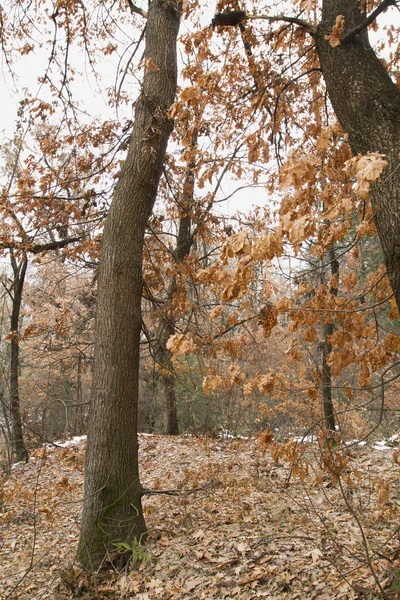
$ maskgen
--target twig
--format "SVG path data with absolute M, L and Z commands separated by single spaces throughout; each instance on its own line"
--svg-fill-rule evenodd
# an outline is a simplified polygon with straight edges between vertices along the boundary
M 187 490 L 178 489 L 160 490 L 154 490 L 146 488 L 142 488 L 141 496 L 148 495 L 159 495 L 182 496 L 187 495 L 207 490 L 222 485 L 222 482 L 214 480 L 212 480 L 204 486 L 199 488 L 195 488 Z
M 366 536 L 363 526 L 359 517 L 349 500 L 345 492 L 340 474 L 334 473 L 338 478 L 338 482 L 342 497 L 350 514 L 351 514 L 357 525 L 361 535 L 365 558 L 370 571 L 381 596 L 384 600 L 388 600 L 388 596 L 385 592 L 383 588 L 373 564 L 373 558 L 370 551 L 370 543 Z M 353 589 L 357 590 L 353 583 Z
M 307 31 L 312 37 L 316 37 L 316 28 L 310 23 L 299 18 L 295 17 L 290 17 L 282 15 L 278 16 L 258 15 L 247 15 L 245 20 L 267 20 L 273 22 L 277 22 L 281 21 L 290 23 L 298 25 Z M 391 2 L 396 1 L 394 0 L 390 0 Z

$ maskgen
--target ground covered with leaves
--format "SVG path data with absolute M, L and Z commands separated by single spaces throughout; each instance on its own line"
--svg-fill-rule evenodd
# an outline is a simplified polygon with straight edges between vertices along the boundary
M 86 598 L 187 599 L 305 599 L 310 600 L 400 598 L 397 576 L 400 569 L 400 543 L 398 531 L 399 468 L 396 450 L 354 446 L 348 451 L 338 479 L 330 474 L 317 444 L 293 444 L 285 447 L 297 456 L 296 468 L 291 470 L 276 446 L 273 454 L 276 460 L 253 439 L 226 439 L 185 436 L 175 437 L 140 435 L 141 478 L 144 488 L 154 491 L 169 489 L 178 490 L 178 495 L 152 494 L 144 496 L 144 507 L 149 533 L 147 543 L 132 545 L 130 568 L 119 569 L 109 563 L 102 573 L 93 576 L 83 573 L 74 562 L 79 530 L 79 520 L 83 491 L 84 439 L 60 448 L 43 448 L 36 451 L 28 463 L 14 466 L 11 475 L 3 482 L 0 513 L 0 597 L 30 600 Z

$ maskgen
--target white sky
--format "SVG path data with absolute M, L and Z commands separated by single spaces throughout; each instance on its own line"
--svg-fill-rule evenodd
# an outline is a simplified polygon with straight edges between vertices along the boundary
M 16 66 L 17 78 L 16 87 L 7 71 L 7 67 L 3 60 L 1 64 L 0 100 L 1 104 L 0 117 L 0 128 L 2 141 L 12 138 L 15 131 L 17 111 L 19 103 L 24 97 L 24 88 L 28 89 L 32 96 L 43 95 L 44 88 L 38 84 L 38 77 L 43 74 L 43 68 L 47 61 L 48 47 L 43 47 L 26 56 L 21 57 Z M 118 56 L 115 54 L 108 56 L 99 55 L 99 62 L 98 66 L 101 77 L 101 89 L 97 84 L 87 65 L 87 60 L 82 49 L 76 47 L 72 50 L 70 61 L 78 67 L 81 72 L 73 85 L 73 91 L 82 108 L 94 118 L 104 119 L 114 119 L 116 115 L 115 110 L 109 107 L 107 103 L 107 88 L 115 87 L 118 62 Z M 266 190 L 254 188 L 237 193 L 225 204 L 216 207 L 216 212 L 231 214 L 237 210 L 247 210 L 253 205 L 263 205 L 267 199 Z M 215 4 L 204 1 L 201 10 L 203 24 L 209 23 L 213 14 Z M 385 15 L 381 15 L 378 21 L 382 24 L 398 20 L 400 26 L 400 13 L 393 7 Z M 238 186 L 237 182 L 225 178 L 222 187 L 222 192 L 225 197 L 232 194 Z M 132 117 L 132 106 L 120 104 L 118 117 L 121 122 Z M 138 87 L 131 76 L 124 84 L 124 88 L 135 99 Z M 137 40 L 141 32 L 132 26 L 131 31 L 127 28 L 125 39 Z M 371 40 L 379 39 L 379 34 L 370 31 Z M 145 0 L 136 4 L 146 10 L 147 4 Z M 184 21 L 181 27 L 181 34 L 188 27 Z M 53 100 L 48 93 L 48 101 Z M 140 58 L 141 50 L 137 56 Z

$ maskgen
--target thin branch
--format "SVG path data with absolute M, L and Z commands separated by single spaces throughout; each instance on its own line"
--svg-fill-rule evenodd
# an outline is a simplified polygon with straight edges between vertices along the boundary
M 129 68 L 138 49 L 140 45 L 144 38 L 146 30 L 147 24 L 143 27 L 139 39 L 135 45 L 135 47 L 128 60 L 121 78 L 116 95 L 116 101 L 118 105 L 119 101 L 123 84 L 128 72 Z M 130 135 L 127 141 L 129 144 Z M 120 64 L 122 60 L 121 57 Z M 121 145 L 122 148 L 122 142 Z
M 288 309 L 292 312 L 301 312 L 301 311 L 317 313 L 345 313 L 350 314 L 359 312 L 363 312 L 374 309 L 384 304 L 390 300 L 394 296 L 394 292 L 388 296 L 372 305 L 369 305 L 365 307 L 359 308 L 355 308 L 350 310 L 342 309 L 336 309 L 324 308 L 320 309 L 304 307 L 294 308 Z
M 273 128 L 275 129 L 277 119 L 277 115 L 279 104 L 280 99 L 282 95 L 290 86 L 294 84 L 300 79 L 314 72 L 322 72 L 322 69 L 319 67 L 313 67 L 301 73 L 287 82 L 285 84 L 279 92 L 276 99 L 275 104 L 273 118 Z M 274 136 L 275 138 L 275 133 Z
M 195 488 L 187 490 L 178 489 L 160 490 L 155 490 L 144 488 L 142 488 L 141 496 L 148 495 L 161 495 L 180 496 L 187 495 L 207 490 L 222 485 L 221 481 L 212 480 L 204 486 L 199 488 Z
M 267 20 L 273 22 L 277 22 L 281 21 L 297 25 L 301 27 L 307 31 L 312 37 L 316 37 L 316 28 L 312 24 L 307 21 L 303 20 L 296 17 L 290 17 L 282 15 L 278 16 L 258 15 L 247 15 L 245 20 Z M 396 1 L 394 0 L 390 0 L 391 2 Z
M 216 333 L 213 337 L 214 340 L 219 338 L 225 335 L 232 330 L 248 322 L 253 320 L 258 317 L 259 317 L 259 313 L 250 317 L 243 319 L 240 321 L 229 326 L 221 332 L 217 334 Z

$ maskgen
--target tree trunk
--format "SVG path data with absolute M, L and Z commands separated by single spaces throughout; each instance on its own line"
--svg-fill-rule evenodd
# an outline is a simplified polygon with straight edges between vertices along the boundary
M 382 246 L 387 270 L 399 310 L 400 306 L 400 114 L 400 91 L 393 82 L 369 44 L 367 30 L 333 49 L 324 36 L 330 33 L 338 15 L 343 15 L 345 20 L 345 29 L 342 38 L 362 22 L 365 16 L 360 11 L 360 0 L 324 0 L 322 18 L 317 34 L 317 49 L 322 70 L 331 103 L 338 119 L 345 132 L 349 134 L 349 142 L 354 155 L 375 152 L 384 154 L 388 163 L 382 174 L 382 180 L 372 185 L 370 195 L 378 233 Z
M 167 292 L 164 313 L 160 318 L 156 336 L 156 342 L 157 346 L 155 356 L 161 368 L 160 381 L 164 396 L 164 432 L 169 435 L 179 435 L 179 428 L 174 369 L 171 357 L 171 353 L 167 347 L 167 343 L 170 336 L 176 333 L 176 320 L 173 314 L 172 300 L 177 289 L 177 280 L 174 275 L 170 281 Z M 194 177 L 193 170 L 195 165 L 191 163 L 187 169 L 184 186 L 184 195 L 181 202 L 181 207 L 185 214 L 180 216 L 176 248 L 172 256 L 177 264 L 181 264 L 190 253 L 194 241 L 194 237 L 191 232 L 191 220 L 190 213 L 193 203 L 193 185 Z M 197 143 L 197 133 L 192 144 L 193 148 Z
M 335 432 L 335 422 L 334 407 L 332 397 L 332 377 L 330 365 L 328 359 L 332 350 L 332 345 L 330 341 L 330 336 L 334 333 L 335 327 L 333 320 L 331 323 L 327 323 L 322 327 L 323 333 L 322 360 L 322 392 L 323 406 L 325 422 L 325 426 L 328 432 Z M 328 258 L 330 267 L 330 275 L 338 281 L 339 277 L 339 262 L 336 256 L 334 245 L 329 246 Z M 330 293 L 336 297 L 338 294 L 337 282 L 330 287 Z
M 156 342 L 157 346 L 155 357 L 160 369 L 159 382 L 163 392 L 164 398 L 164 430 L 167 435 L 179 435 L 179 427 L 176 396 L 174 367 L 171 358 L 171 353 L 166 345 L 170 336 L 175 333 L 175 320 L 172 315 L 162 314 L 159 323 L 157 330 L 157 338 Z
M 10 322 L 11 333 L 10 356 L 10 409 L 12 430 L 13 450 L 14 457 L 17 462 L 28 460 L 28 453 L 24 441 L 20 408 L 19 385 L 19 334 L 20 312 L 22 300 L 22 295 L 28 262 L 25 254 L 19 266 L 12 252 L 10 255 L 13 272 L 12 305 L 12 310 Z
M 103 235 L 98 282 L 97 325 L 94 358 L 93 384 L 88 434 L 84 500 L 78 558 L 83 566 L 90 570 L 97 570 L 118 542 L 131 543 L 146 532 L 141 503 L 142 488 L 139 481 L 137 427 L 137 418 L 142 282 L 142 252 L 145 229 L 155 200 L 169 136 L 173 125 L 166 114 L 175 97 L 177 76 L 176 43 L 180 18 L 180 3 L 173 1 L 151 0 L 146 29 L 145 70 L 142 92 L 136 104 L 134 125 L 126 160 L 122 168 Z

